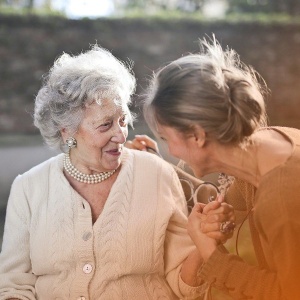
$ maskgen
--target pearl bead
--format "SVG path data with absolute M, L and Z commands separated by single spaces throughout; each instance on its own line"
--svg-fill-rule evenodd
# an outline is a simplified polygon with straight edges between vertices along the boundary
M 66 153 L 64 159 L 64 168 L 68 174 L 76 180 L 80 182 L 91 184 L 98 183 L 108 178 L 113 175 L 116 170 L 114 170 L 110 172 L 104 172 L 97 174 L 85 174 L 79 171 L 76 167 L 72 165 L 70 158 L 69 153 Z

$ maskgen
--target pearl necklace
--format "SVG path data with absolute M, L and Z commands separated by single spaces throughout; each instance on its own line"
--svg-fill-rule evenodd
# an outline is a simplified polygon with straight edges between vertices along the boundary
M 66 153 L 64 158 L 63 165 L 64 163 L 64 168 L 69 175 L 75 179 L 80 182 L 91 184 L 93 184 L 101 182 L 109 178 L 109 177 L 113 175 L 116 170 L 114 170 L 110 172 L 103 172 L 96 174 L 91 174 L 91 175 L 80 172 L 71 162 L 70 158 L 69 153 Z

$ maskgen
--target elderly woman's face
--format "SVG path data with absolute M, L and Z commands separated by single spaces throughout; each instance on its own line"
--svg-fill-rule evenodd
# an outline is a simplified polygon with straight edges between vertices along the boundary
M 74 137 L 77 139 L 77 147 L 71 150 L 71 157 L 76 166 L 76 161 L 94 171 L 99 172 L 117 169 L 121 162 L 121 156 L 123 149 L 123 144 L 125 143 L 128 133 L 128 128 L 127 123 L 129 111 L 126 105 L 122 107 L 114 102 L 113 100 L 105 100 L 100 104 L 95 103 L 87 107 L 78 131 Z

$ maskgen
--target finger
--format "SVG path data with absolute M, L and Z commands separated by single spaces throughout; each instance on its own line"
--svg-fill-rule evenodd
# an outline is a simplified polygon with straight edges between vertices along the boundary
M 188 218 L 188 229 L 189 231 L 193 231 L 201 233 L 201 229 L 202 215 L 199 209 L 198 209 L 194 207 Z
M 157 151 L 159 150 L 157 144 L 157 142 L 148 136 L 146 135 L 135 135 L 135 138 L 139 141 L 144 141 L 146 146 L 152 147 L 153 148 Z
M 221 203 L 225 202 L 224 201 L 224 196 L 222 194 L 218 194 L 217 197 L 216 201 L 220 202 Z
M 124 145 L 125 145 L 125 147 L 129 149 L 133 149 L 132 141 L 131 140 L 127 140 L 129 141 L 126 141 Z
M 207 204 L 205 206 L 203 210 L 204 215 L 205 214 L 207 214 L 211 211 L 214 211 L 218 209 L 219 207 L 220 209 L 221 203 L 217 201 L 212 201 Z
M 218 231 L 223 234 L 227 235 L 232 233 L 234 231 L 235 227 L 236 226 L 234 222 L 228 221 L 225 222 L 227 223 L 222 222 L 218 222 L 210 223 L 205 220 L 204 219 L 201 223 L 201 230 L 203 233 L 207 233 L 211 232 Z
M 202 221 L 201 224 L 201 229 L 202 233 L 205 233 L 206 234 L 210 232 L 220 232 L 220 229 L 221 223 L 217 222 L 212 223 L 208 223 L 204 221 Z
M 227 214 L 211 214 L 207 215 L 206 222 L 210 223 L 214 223 L 218 222 L 220 223 L 228 221 L 235 222 L 235 217 L 234 213 L 231 213 Z
M 142 151 L 146 151 L 146 143 L 144 141 L 140 141 L 135 138 L 136 139 L 132 140 L 132 145 L 134 148 L 135 149 Z
M 232 206 L 226 203 L 225 202 L 221 203 L 217 201 L 213 201 L 219 203 L 219 207 L 215 206 L 217 207 L 214 209 L 213 208 L 208 210 L 208 211 L 204 213 L 208 214 L 228 214 L 232 212 L 234 212 L 234 210 Z
M 196 203 L 193 208 L 191 213 L 201 213 L 203 212 L 203 208 L 204 208 L 202 203 Z
M 130 149 L 142 150 L 146 150 L 146 146 L 142 143 L 144 142 L 140 142 L 135 139 L 134 140 L 130 140 L 126 141 L 125 146 Z

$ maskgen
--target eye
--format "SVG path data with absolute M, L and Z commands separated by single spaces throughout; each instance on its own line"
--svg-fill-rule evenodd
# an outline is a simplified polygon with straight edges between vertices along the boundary
M 165 142 L 167 142 L 167 139 L 161 136 L 160 135 L 160 139 Z
M 121 117 L 119 121 L 121 127 L 124 127 L 128 125 L 128 122 L 127 115 L 125 115 Z
M 112 122 L 106 122 L 102 124 L 97 128 L 101 131 L 102 132 L 103 132 L 107 130 L 112 126 Z

